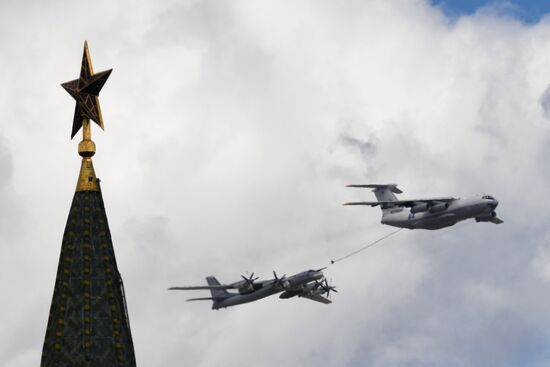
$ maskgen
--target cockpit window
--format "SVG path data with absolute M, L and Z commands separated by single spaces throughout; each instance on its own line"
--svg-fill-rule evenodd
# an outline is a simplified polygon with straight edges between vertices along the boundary
M 484 199 L 494 200 L 495 199 L 491 196 L 489 195 L 485 195 L 481 197 Z

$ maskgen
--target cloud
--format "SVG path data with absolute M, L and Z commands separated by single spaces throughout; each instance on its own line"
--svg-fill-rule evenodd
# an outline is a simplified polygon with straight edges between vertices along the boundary
M 547 162 L 549 127 L 543 112 L 550 75 L 547 65 L 550 27 L 546 21 L 527 26 L 495 12 L 482 12 L 450 21 L 440 10 L 421 0 L 386 2 L 216 2 L 212 1 L 99 3 L 91 10 L 76 2 L 38 3 L 3 2 L 0 6 L 1 77 L 7 87 L 0 90 L 0 170 L 0 247 L 3 290 L 0 365 L 23 366 L 39 362 L 63 231 L 80 164 L 75 142 L 68 139 L 74 105 L 58 84 L 77 76 L 83 40 L 88 39 L 95 70 L 115 68 L 100 97 L 106 131 L 92 130 L 98 149 L 93 163 L 100 178 L 119 268 L 124 280 L 139 365 L 298 365 L 302 366 L 521 365 L 542 366 L 548 359 L 548 228 L 546 195 L 550 177 Z M 491 193 L 498 198 L 503 225 L 464 223 L 437 232 L 402 231 L 393 238 L 326 270 L 339 290 L 329 307 L 298 298 L 284 301 L 274 297 L 232 309 L 212 312 L 208 303 L 185 303 L 185 298 L 202 294 L 167 292 L 167 286 L 200 284 L 209 273 L 229 283 L 247 270 L 267 279 L 273 270 L 287 274 L 321 266 L 391 231 L 380 224 L 380 211 L 370 208 L 341 208 L 342 201 L 369 199 L 370 191 L 344 189 L 345 183 L 396 182 L 404 191 L 403 197 Z
M 545 116 L 548 119 L 550 119 L 550 88 L 546 88 L 544 92 L 541 96 L 539 101 Z
M 374 156 L 376 151 L 376 144 L 368 140 L 362 140 L 342 133 L 340 136 L 343 145 L 357 149 L 362 156 L 365 157 Z
M 0 270 L 0 286 L 7 291 L 0 308 L 0 313 L 10 316 L 2 318 L 2 329 L 0 333 L 0 355 L 5 365 L 16 366 L 27 365 L 36 359 L 36 345 L 33 344 L 32 337 L 41 334 L 41 329 L 35 327 L 37 322 L 41 322 L 42 313 L 38 312 L 37 295 L 32 290 L 35 282 L 41 275 L 33 273 L 34 266 L 39 259 L 32 259 L 33 246 L 28 246 L 28 242 L 33 236 L 28 233 L 35 223 L 33 218 L 29 218 L 28 203 L 25 198 L 17 193 L 13 185 L 14 161 L 9 143 L 5 137 L 0 135 L 0 201 L 0 256 L 2 263 Z M 16 289 L 20 289 L 24 291 L 20 293 Z

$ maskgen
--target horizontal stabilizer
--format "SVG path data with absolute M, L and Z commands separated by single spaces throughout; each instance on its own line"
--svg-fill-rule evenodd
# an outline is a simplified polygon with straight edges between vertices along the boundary
M 208 300 L 212 301 L 215 299 L 211 297 L 204 297 L 202 298 L 191 298 L 186 300 L 187 302 L 192 301 L 197 301 Z
M 391 192 L 399 194 L 403 192 L 401 190 L 397 188 L 397 184 L 365 184 L 361 185 L 348 185 L 345 187 L 362 188 L 372 188 L 376 190 L 377 189 L 389 189 Z
M 344 206 L 361 205 L 365 205 L 374 206 L 372 207 L 382 204 L 379 202 L 348 202 L 343 204 Z

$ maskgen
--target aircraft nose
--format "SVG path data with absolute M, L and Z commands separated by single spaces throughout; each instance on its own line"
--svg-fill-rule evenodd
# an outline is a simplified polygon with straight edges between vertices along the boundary
M 498 201 L 495 199 L 493 199 L 492 201 L 491 199 L 490 205 L 494 210 L 498 205 Z

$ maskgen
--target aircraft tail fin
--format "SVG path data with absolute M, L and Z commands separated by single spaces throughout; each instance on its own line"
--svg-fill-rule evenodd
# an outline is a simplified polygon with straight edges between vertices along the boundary
M 399 194 L 403 192 L 398 188 L 397 189 L 397 184 L 366 184 L 364 185 L 349 185 L 346 187 L 367 188 L 372 188 L 375 195 L 378 201 L 382 201 L 386 202 L 391 201 L 397 201 L 396 193 Z
M 219 300 L 230 297 L 230 293 L 227 290 L 223 289 L 210 289 L 212 295 L 212 299 L 215 303 L 217 299 L 218 300 Z M 206 277 L 207 284 L 211 286 L 217 285 L 221 285 L 219 281 L 213 276 L 210 276 Z

